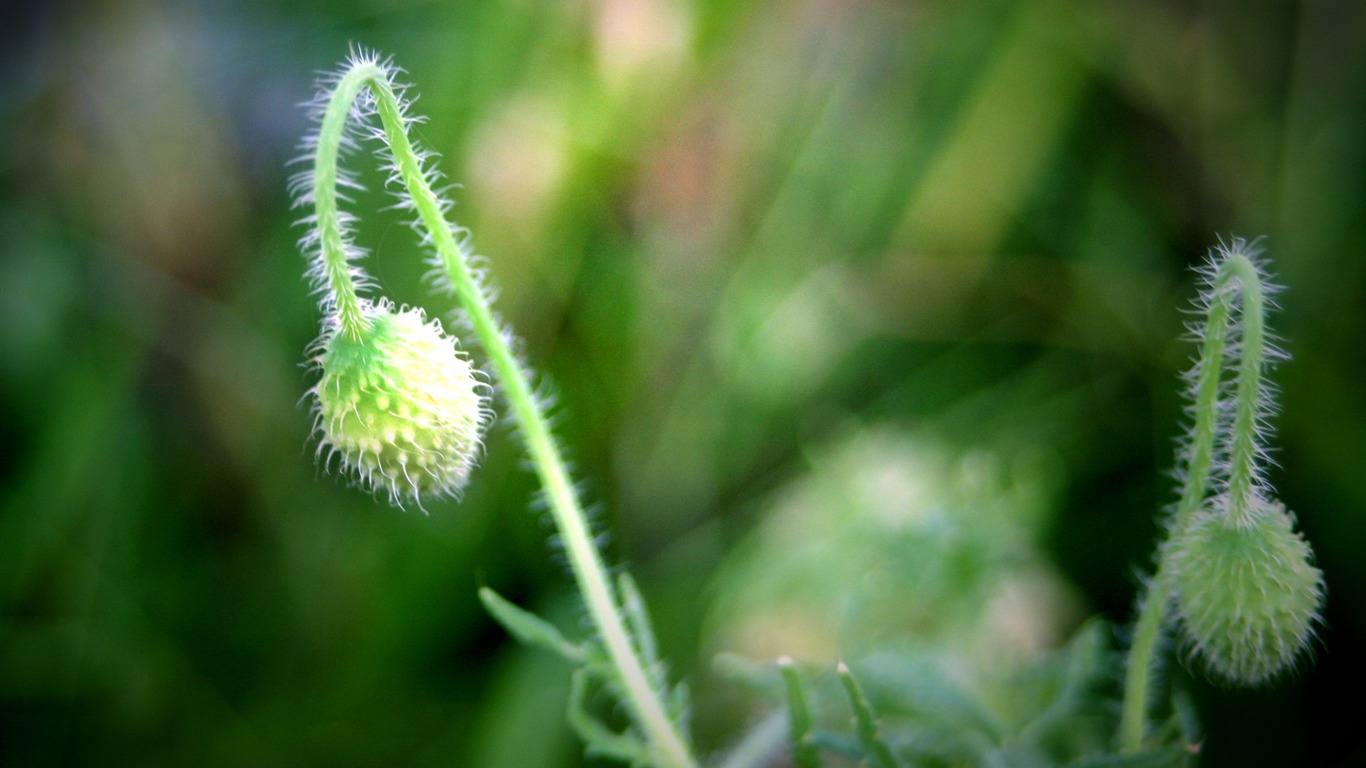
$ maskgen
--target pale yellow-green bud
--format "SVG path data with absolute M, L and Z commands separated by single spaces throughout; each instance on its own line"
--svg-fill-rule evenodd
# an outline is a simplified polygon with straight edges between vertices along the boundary
M 373 490 L 385 490 L 395 502 L 435 495 L 454 495 L 464 486 L 478 453 L 486 411 L 482 387 L 469 361 L 436 323 L 428 323 L 419 309 L 395 309 L 389 303 L 363 303 L 366 322 L 359 335 L 348 334 L 338 327 L 322 340 L 321 378 L 315 389 L 317 427 L 322 436 L 320 450 L 339 457 L 343 469 Z
M 1231 682 L 1250 685 L 1266 682 L 1291 666 L 1310 639 L 1323 597 L 1322 571 L 1313 566 L 1310 546 L 1293 528 L 1292 519 L 1283 506 L 1253 496 L 1248 509 L 1232 514 L 1218 505 L 1228 506 L 1227 497 L 1216 497 L 1213 508 L 1201 512 L 1185 530 L 1178 531 L 1171 542 L 1177 610 L 1194 651 L 1214 674 Z

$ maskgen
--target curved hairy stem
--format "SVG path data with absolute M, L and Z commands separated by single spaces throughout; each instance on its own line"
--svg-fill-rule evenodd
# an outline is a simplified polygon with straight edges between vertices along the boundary
M 318 244 L 318 264 L 314 270 L 325 284 L 329 304 L 335 312 L 342 331 L 353 338 L 358 336 L 365 323 L 358 298 L 350 255 L 352 249 L 343 225 L 343 215 L 338 204 L 339 156 L 346 138 L 345 127 L 353 103 L 368 80 L 380 76 L 383 71 L 375 61 L 357 62 L 336 85 L 326 106 L 317 135 L 313 161 L 311 197 L 315 211 L 315 231 Z
M 1186 438 L 1181 493 L 1169 526 L 1172 532 L 1182 531 L 1192 520 L 1219 478 L 1226 484 L 1229 496 L 1245 502 L 1258 485 L 1259 421 L 1265 405 L 1260 381 L 1268 350 L 1264 327 L 1265 293 L 1261 275 L 1242 240 L 1236 240 L 1206 267 L 1206 289 L 1199 300 L 1204 320 L 1194 329 L 1201 342 L 1199 357 L 1190 374 L 1191 426 Z M 1172 601 L 1173 577 L 1165 543 L 1159 550 L 1158 564 L 1142 602 L 1127 663 L 1120 731 L 1121 748 L 1130 752 L 1141 749 L 1146 732 L 1153 674 L 1164 625 Z M 1227 425 L 1225 370 L 1230 356 L 1238 362 L 1232 409 L 1233 424 Z M 1230 351 L 1230 328 L 1237 329 L 1237 352 Z M 1220 449 L 1219 438 L 1226 439 L 1226 446 Z M 1232 323 L 1237 302 L 1237 323 Z
M 588 613 L 619 676 L 630 716 L 649 744 L 652 759 L 660 766 L 691 768 L 695 762 L 663 704 L 663 692 L 655 689 L 622 618 L 621 601 L 612 586 L 547 419 L 530 386 L 528 374 L 516 358 L 469 263 L 470 255 L 444 214 L 445 203 L 431 188 L 422 157 L 409 140 L 405 112 L 391 79 L 391 68 L 371 56 L 353 57 L 332 90 L 317 139 L 313 189 L 323 267 L 317 270 L 335 295 L 335 307 L 342 328 L 361 322 L 336 196 L 338 152 L 343 143 L 343 126 L 355 100 L 368 89 L 393 161 L 392 178 L 402 183 L 408 197 L 403 204 L 415 211 L 423 233 L 434 250 L 439 267 L 458 298 L 500 384 L 545 491 L 549 507 Z

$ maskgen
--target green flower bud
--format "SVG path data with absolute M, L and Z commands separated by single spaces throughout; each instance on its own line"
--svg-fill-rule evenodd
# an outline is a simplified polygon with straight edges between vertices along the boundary
M 1264 683 L 1291 666 L 1311 636 L 1324 593 L 1322 572 L 1311 564 L 1312 554 L 1308 543 L 1292 528 L 1292 518 L 1283 505 L 1252 496 L 1250 508 L 1233 515 L 1228 509 L 1227 497 L 1218 497 L 1213 508 L 1201 512 L 1185 530 L 1178 532 L 1170 544 L 1178 613 L 1194 651 L 1215 675 L 1231 682 L 1249 685 Z
M 322 437 L 319 451 L 338 456 L 343 469 L 371 489 L 387 491 L 395 504 L 408 497 L 420 502 L 423 495 L 454 495 L 464 486 L 478 452 L 486 411 L 480 384 L 469 362 L 435 322 L 429 324 L 419 309 L 396 310 L 386 302 L 362 304 L 366 322 L 358 336 L 333 328 L 321 341 L 320 367 L 323 375 L 314 390 L 316 426 Z

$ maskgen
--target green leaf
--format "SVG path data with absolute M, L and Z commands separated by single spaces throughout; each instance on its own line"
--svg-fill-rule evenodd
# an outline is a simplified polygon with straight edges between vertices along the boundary
M 1016 740 L 1054 755 L 1085 754 L 1108 742 L 1108 728 L 1100 706 L 1101 688 L 1112 673 L 1105 625 L 1100 620 L 1093 620 L 1082 627 L 1065 648 L 1039 663 L 1036 668 L 1040 674 L 1031 681 L 1039 690 L 1036 714 L 1020 729 Z M 1019 688 L 1024 689 L 1029 681 L 1022 679 Z
M 588 654 L 582 646 L 571 643 L 552 625 L 539 617 L 511 603 L 486 586 L 479 589 L 479 598 L 492 617 L 521 642 L 555 652 L 574 664 L 584 664 L 588 659 Z
M 667 701 L 668 716 L 682 732 L 690 732 L 690 690 L 686 682 L 681 682 L 669 691 Z
M 618 578 L 618 588 L 622 604 L 622 609 L 642 658 L 648 669 L 654 670 L 659 661 L 657 644 L 645 603 L 634 580 L 629 573 L 623 571 Z M 657 686 L 663 688 L 663 681 L 655 680 Z
M 617 733 L 613 731 L 587 711 L 588 683 L 591 675 L 586 669 L 577 669 L 572 676 L 571 689 L 567 711 L 567 721 L 583 741 L 589 755 L 605 757 L 632 764 L 648 765 L 650 761 L 647 746 L 632 732 Z
M 881 702 L 885 715 L 897 714 L 899 718 L 908 718 L 917 722 L 920 728 L 955 735 L 954 742 L 975 753 L 983 745 L 1001 745 L 1010 731 L 976 691 L 948 673 L 947 653 L 928 647 L 905 644 L 895 652 L 883 651 L 864 658 L 855 665 L 860 671 L 860 678 L 872 700 Z

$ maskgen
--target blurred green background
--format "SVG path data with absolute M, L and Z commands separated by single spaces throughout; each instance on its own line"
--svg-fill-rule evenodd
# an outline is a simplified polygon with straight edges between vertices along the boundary
M 0 546 L 0 765 L 567 766 L 585 763 L 562 718 L 568 669 L 509 641 L 476 603 L 482 583 L 579 631 L 571 587 L 509 427 L 496 426 L 464 500 L 399 512 L 314 467 L 302 351 L 319 331 L 286 187 L 316 80 L 359 44 L 394 56 L 420 94 L 418 139 L 439 153 L 457 208 L 500 288 L 499 307 L 558 396 L 560 429 L 615 562 L 629 563 L 652 606 L 666 656 L 694 685 L 696 738 L 706 753 L 725 747 L 757 714 L 757 705 L 712 665 L 722 651 L 762 661 L 783 653 L 826 667 L 841 653 L 918 636 L 1026 657 L 1059 644 L 1090 614 L 1113 621 L 1121 638 L 1166 505 L 1182 403 L 1176 386 L 1193 348 L 1181 338 L 1196 265 L 1219 236 L 1262 236 L 1284 292 L 1274 323 L 1287 347 L 1274 481 L 1314 546 L 1328 582 L 1327 618 L 1301 671 L 1270 691 L 1224 690 L 1174 661 L 1168 669 L 1202 711 L 1206 765 L 1366 765 L 1357 714 L 1366 634 L 1366 8 L 1350 1 L 1203 2 L 719 0 L 191 2 L 114 1 L 8 5 L 0 28 Z M 424 291 L 416 242 L 366 154 L 353 161 L 370 189 L 356 201 L 369 268 L 394 300 L 451 311 Z

